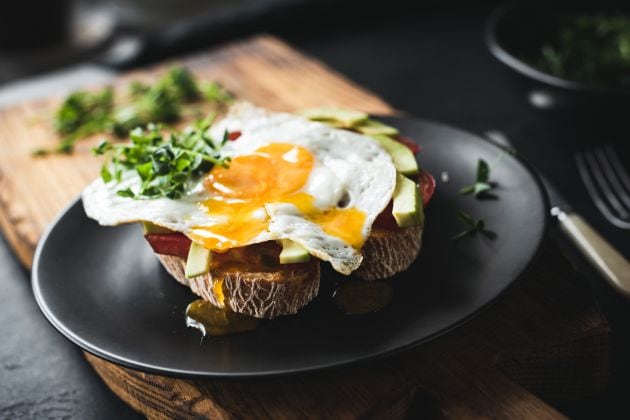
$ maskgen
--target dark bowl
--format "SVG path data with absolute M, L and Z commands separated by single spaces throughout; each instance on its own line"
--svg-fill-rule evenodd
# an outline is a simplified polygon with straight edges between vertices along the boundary
M 628 7 L 612 2 L 599 3 L 574 1 L 575 2 L 539 3 L 515 3 L 500 7 L 492 13 L 487 22 L 485 30 L 485 42 L 490 52 L 510 73 L 515 85 L 532 106 L 539 109 L 572 117 L 583 115 L 592 118 L 611 120 L 627 119 L 627 110 L 630 103 L 630 88 L 609 88 L 599 87 L 557 77 L 542 71 L 524 61 L 523 57 L 533 56 L 554 28 L 560 15 L 568 13 L 584 13 L 627 12 Z

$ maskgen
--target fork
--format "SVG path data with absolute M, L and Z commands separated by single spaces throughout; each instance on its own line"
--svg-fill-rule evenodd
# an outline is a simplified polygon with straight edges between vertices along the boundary
M 581 216 L 570 207 L 563 196 L 545 176 L 540 174 L 551 204 L 551 214 L 556 219 L 559 230 L 571 241 L 584 257 L 601 275 L 606 282 L 624 296 L 630 300 L 630 262 L 619 252 Z M 605 209 L 617 226 L 627 223 L 630 227 L 629 221 L 621 218 L 630 208 L 624 208 L 622 204 L 628 204 L 628 192 L 622 188 L 629 186 L 627 174 L 613 149 L 607 150 L 603 149 L 592 152 L 578 153 L 576 157 L 580 171 L 586 174 L 582 176 L 590 194 L 599 200 L 599 209 Z M 495 144 L 505 149 L 512 147 L 506 135 L 497 130 L 492 130 L 485 133 L 486 137 Z M 610 194 L 616 199 L 614 208 L 606 194 Z M 613 191 L 623 191 L 621 195 L 616 196 Z M 618 208 L 623 211 L 614 213 Z M 603 201 L 605 196 L 609 201 Z
M 620 229 L 630 229 L 630 176 L 622 164 L 615 149 L 609 144 L 604 146 L 587 149 L 576 152 L 575 159 L 580 175 L 589 195 L 598 209 L 609 222 Z

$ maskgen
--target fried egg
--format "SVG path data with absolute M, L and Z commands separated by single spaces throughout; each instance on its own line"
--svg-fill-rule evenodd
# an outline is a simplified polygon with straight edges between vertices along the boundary
M 127 188 L 138 189 L 141 181 L 135 171 L 124 172 L 121 182 L 96 180 L 85 189 L 82 196 L 86 214 L 104 226 L 140 221 L 146 221 L 184 234 L 192 240 L 216 252 L 224 252 L 229 249 L 272 240 L 289 239 L 301 245 L 317 258 L 330 262 L 334 269 L 348 275 L 362 263 L 361 247 L 369 236 L 372 224 L 391 200 L 395 185 L 396 171 L 391 158 L 374 140 L 362 135 L 337 129 L 290 114 L 270 112 L 245 103 L 234 105 L 228 115 L 211 129 L 212 138 L 222 138 L 224 131 L 242 133 L 238 139 L 227 144 L 222 152 L 232 158 L 227 168 L 217 166 L 191 186 L 179 200 L 165 198 L 142 200 L 117 196 L 116 191 Z

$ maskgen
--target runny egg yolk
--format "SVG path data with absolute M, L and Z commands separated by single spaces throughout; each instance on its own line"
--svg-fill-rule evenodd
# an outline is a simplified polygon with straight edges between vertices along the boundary
M 321 209 L 315 206 L 314 197 L 301 191 L 306 183 L 313 168 L 315 159 L 308 150 L 300 146 L 282 143 L 273 143 L 258 149 L 251 154 L 238 156 L 231 160 L 229 167 L 215 167 L 206 177 L 204 184 L 211 198 L 199 203 L 211 218 L 218 221 L 211 225 L 195 227 L 190 234 L 191 238 L 209 249 L 220 252 L 250 243 L 256 236 L 268 230 L 269 218 L 263 205 L 271 203 L 291 203 L 296 207 L 303 218 L 316 224 L 327 234 L 338 238 L 358 250 L 364 243 L 362 231 L 365 220 L 365 212 L 354 208 L 339 208 Z

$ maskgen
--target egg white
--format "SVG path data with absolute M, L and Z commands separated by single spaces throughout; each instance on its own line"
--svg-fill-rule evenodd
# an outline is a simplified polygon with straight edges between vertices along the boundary
M 224 146 L 224 153 L 233 157 L 249 154 L 270 143 L 287 143 L 305 147 L 315 158 L 315 164 L 302 191 L 314 197 L 315 206 L 323 210 L 336 207 L 355 208 L 366 214 L 362 230 L 363 241 L 368 238 L 373 222 L 391 200 L 395 185 L 396 171 L 390 156 L 374 141 L 368 137 L 347 131 L 335 129 L 291 114 L 270 112 L 246 103 L 240 103 L 233 106 L 227 116 L 212 128 L 213 138 L 221 139 L 224 131 L 240 131 L 242 136 Z M 122 183 L 105 183 L 100 179 L 93 181 L 84 191 L 82 197 L 86 214 L 104 226 L 140 221 L 147 221 L 186 234 L 194 227 L 214 224 L 219 220 L 208 215 L 199 205 L 207 196 L 200 182 L 189 185 L 186 193 L 177 200 L 166 199 L 138 200 L 117 196 L 116 191 L 127 188 L 138 189 L 141 180 L 134 170 L 123 174 Z M 362 263 L 361 252 L 340 239 L 324 232 L 320 226 L 304 218 L 294 205 L 285 203 L 266 203 L 265 209 L 270 221 L 268 229 L 243 245 L 281 239 L 290 239 L 300 244 L 316 257 L 330 262 L 334 269 L 348 275 Z

